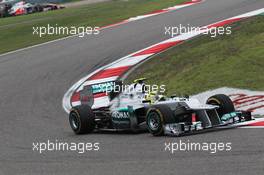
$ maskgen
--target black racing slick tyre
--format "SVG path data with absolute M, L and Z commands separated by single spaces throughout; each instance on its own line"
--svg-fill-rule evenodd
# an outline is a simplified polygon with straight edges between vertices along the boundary
M 79 105 L 81 106 L 77 106 L 72 109 L 69 115 L 69 119 L 70 125 L 75 134 L 85 134 L 90 133 L 94 130 L 95 126 L 95 116 L 90 106 L 86 105 Z
M 164 135 L 164 124 L 173 123 L 175 122 L 174 116 L 172 111 L 168 106 L 164 105 L 155 105 L 149 109 L 147 113 L 146 118 L 147 127 L 150 133 L 154 136 L 159 136 Z
M 208 104 L 220 106 L 219 107 L 217 110 L 218 113 L 220 117 L 224 115 L 225 114 L 230 113 L 235 111 L 235 109 L 234 105 L 232 101 L 227 95 L 221 94 L 219 94 L 212 96 L 210 98 L 209 97 L 206 103 Z

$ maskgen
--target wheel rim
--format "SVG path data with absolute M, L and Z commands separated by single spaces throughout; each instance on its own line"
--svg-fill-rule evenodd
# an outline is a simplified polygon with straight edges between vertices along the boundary
M 149 115 L 149 121 L 148 121 L 150 129 L 153 130 L 158 130 L 160 125 L 160 121 L 159 116 L 156 112 L 151 112 Z
M 74 112 L 72 112 L 70 116 L 70 122 L 73 129 L 76 130 L 79 128 L 79 125 L 77 117 L 78 117 L 76 113 Z

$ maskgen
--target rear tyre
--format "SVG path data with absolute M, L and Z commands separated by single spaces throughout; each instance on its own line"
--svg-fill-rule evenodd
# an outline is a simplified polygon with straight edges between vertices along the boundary
M 232 101 L 227 95 L 222 94 L 219 94 L 215 95 L 209 98 L 208 99 L 206 103 L 207 104 L 216 105 L 220 107 L 217 110 L 218 113 L 221 118 L 224 114 L 230 113 L 235 111 L 234 105 Z
M 82 106 L 77 106 L 72 109 L 69 115 L 69 119 L 70 125 L 75 134 L 85 134 L 90 133 L 94 130 L 95 126 L 95 116 L 90 106 L 86 105 L 80 105 Z
M 173 123 L 175 122 L 174 116 L 172 111 L 168 106 L 164 105 L 156 105 L 154 106 L 148 110 L 146 117 L 146 119 L 147 127 L 150 133 L 154 136 L 160 136 L 164 134 L 164 124 Z

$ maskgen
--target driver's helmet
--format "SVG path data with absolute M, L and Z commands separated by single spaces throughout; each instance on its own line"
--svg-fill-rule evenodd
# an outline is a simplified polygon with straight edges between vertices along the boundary
M 164 95 L 160 95 L 157 91 L 153 91 L 149 92 L 149 93 L 145 95 L 145 99 L 146 101 L 150 101 L 151 104 L 153 104 L 160 101 L 164 101 L 165 100 L 165 96 Z
M 150 101 L 151 104 L 155 103 L 158 99 L 157 100 L 158 94 L 156 91 L 153 91 L 149 92 L 147 95 L 146 93 L 145 100 Z

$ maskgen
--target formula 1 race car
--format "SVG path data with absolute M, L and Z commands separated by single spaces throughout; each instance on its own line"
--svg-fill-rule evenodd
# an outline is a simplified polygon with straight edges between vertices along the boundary
M 130 130 L 135 132 L 140 131 L 149 131 L 153 136 L 167 135 L 180 136 L 189 133 L 195 133 L 204 130 L 208 130 L 216 128 L 223 128 L 247 121 L 253 120 L 250 112 L 244 111 L 235 111 L 234 105 L 229 97 L 223 94 L 218 94 L 208 98 L 206 104 L 200 103 L 198 99 L 186 97 L 179 97 L 175 96 L 167 97 L 157 94 L 159 93 L 148 92 L 145 90 L 144 79 L 140 79 L 130 85 L 124 90 L 120 92 L 113 91 L 117 85 L 120 86 L 121 82 L 108 82 L 100 86 L 96 85 L 85 86 L 81 92 L 81 105 L 73 107 L 69 115 L 69 120 L 72 130 L 77 134 L 84 134 L 93 132 L 95 130 Z M 103 107 L 97 108 L 93 108 L 94 100 L 94 95 L 99 92 L 106 92 L 108 87 L 111 87 L 111 91 L 107 93 L 109 100 L 109 104 Z

